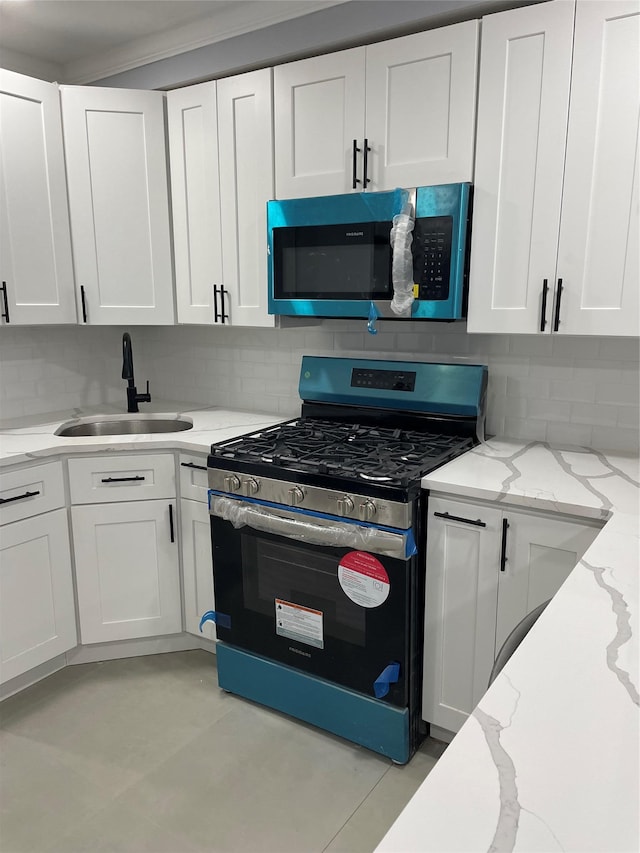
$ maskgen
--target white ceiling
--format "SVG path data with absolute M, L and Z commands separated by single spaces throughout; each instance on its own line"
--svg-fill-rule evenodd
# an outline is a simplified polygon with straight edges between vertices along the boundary
M 114 70 L 123 71 L 147 62 L 167 57 L 345 2 L 345 0 L 0 0 L 0 65 L 12 70 L 63 82 L 88 82 Z

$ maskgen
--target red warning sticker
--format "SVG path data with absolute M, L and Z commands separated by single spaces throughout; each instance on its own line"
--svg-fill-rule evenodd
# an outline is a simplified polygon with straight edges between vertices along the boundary
M 366 552 L 352 551 L 345 555 L 341 560 L 338 567 L 338 578 L 341 586 L 346 595 L 355 603 L 363 607 L 370 608 L 378 607 L 386 601 L 390 591 L 390 584 L 389 577 L 382 563 L 374 556 Z

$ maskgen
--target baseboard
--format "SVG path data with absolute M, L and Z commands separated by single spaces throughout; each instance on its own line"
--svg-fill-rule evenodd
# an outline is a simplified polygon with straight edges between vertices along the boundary
M 68 665 L 72 665 L 111 660 L 130 657 L 150 655 L 205 648 L 210 651 L 211 647 L 205 647 L 201 639 L 187 633 L 149 638 L 143 638 L 88 645 L 80 645 L 68 652 L 66 656 Z
M 62 669 L 67 665 L 66 656 L 62 654 L 11 679 L 0 685 L 0 701 L 4 700 Z
M 430 729 L 429 733 L 431 737 L 437 740 L 442 741 L 446 743 L 451 743 L 456 733 L 434 725 L 430 723 Z

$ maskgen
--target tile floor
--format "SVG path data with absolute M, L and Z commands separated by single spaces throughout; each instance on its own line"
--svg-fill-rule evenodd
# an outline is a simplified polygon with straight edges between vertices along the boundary
M 358 853 L 373 850 L 442 753 L 446 745 L 428 738 L 406 768 L 393 765 L 389 760 L 326 733 L 221 691 L 217 686 L 214 657 L 205 651 L 192 651 L 69 667 L 0 704 L 0 850 L 4 853 L 51 851 L 133 851 L 143 853 L 189 853 L 193 851 L 260 851 L 264 853 Z

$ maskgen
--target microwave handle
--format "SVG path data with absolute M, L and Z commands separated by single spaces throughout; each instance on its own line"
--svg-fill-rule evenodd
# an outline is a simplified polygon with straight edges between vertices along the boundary
M 357 165 L 357 153 L 359 153 L 361 149 L 357 145 L 357 139 L 353 139 L 352 160 L 352 189 L 357 189 L 357 184 L 361 181 L 356 177 Z

